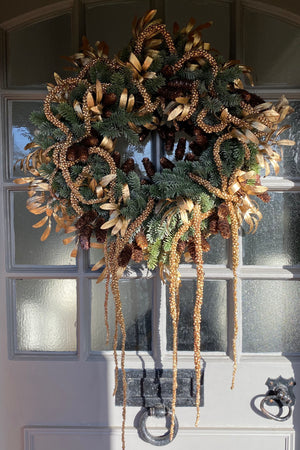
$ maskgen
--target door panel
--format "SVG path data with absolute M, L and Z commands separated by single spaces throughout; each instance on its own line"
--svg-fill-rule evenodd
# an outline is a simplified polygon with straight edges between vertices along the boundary
M 24 187 L 12 184 L 12 177 L 21 175 L 12 168 L 34 128 L 28 121 L 28 113 L 38 105 L 46 91 L 36 91 L 57 72 L 63 73 L 59 56 L 72 53 L 71 44 L 80 38 L 74 34 L 85 23 L 89 41 L 106 40 L 110 45 L 112 54 L 123 47 L 129 38 L 131 18 L 155 6 L 165 13 L 165 20 L 170 29 L 175 19 L 182 27 L 190 17 L 195 17 L 197 25 L 212 20 L 216 23 L 202 35 L 227 57 L 237 57 L 238 42 L 243 42 L 245 62 L 257 68 L 258 93 L 267 98 L 280 97 L 282 82 L 297 112 L 290 121 L 292 128 L 284 137 L 300 140 L 298 117 L 300 92 L 290 51 L 299 40 L 295 25 L 278 16 L 278 8 L 270 13 L 247 7 L 249 2 L 195 0 L 183 3 L 176 0 L 154 1 L 85 1 L 82 5 L 76 0 L 73 4 L 66 2 L 62 11 L 38 18 L 35 10 L 31 19 L 12 27 L 5 25 L 3 33 L 7 64 L 2 79 L 7 81 L 1 88 L 3 169 L 0 175 L 2 189 L 0 230 L 1 286 L 0 312 L 2 319 L 0 333 L 0 450 L 116 450 L 121 448 L 121 408 L 116 406 L 112 394 L 114 386 L 114 367 L 111 338 L 107 346 L 104 328 L 104 286 L 96 283 L 98 274 L 90 270 L 101 254 L 93 249 L 89 255 L 80 253 L 77 260 L 69 258 L 73 246 L 62 246 L 62 237 L 54 234 L 43 244 L 38 240 L 42 232 L 31 227 L 39 218 L 29 216 L 24 201 L 26 194 Z M 283 159 L 281 177 L 276 181 L 270 176 L 264 182 L 271 187 L 272 203 L 263 212 L 264 218 L 255 236 L 248 236 L 241 230 L 241 252 L 243 256 L 239 272 L 239 362 L 235 390 L 230 390 L 232 371 L 232 278 L 230 245 L 218 237 L 211 241 L 212 251 L 205 255 L 205 304 L 203 312 L 204 405 L 201 409 L 200 428 L 194 428 L 195 408 L 177 408 L 180 431 L 168 448 L 181 450 L 186 445 L 195 450 L 203 446 L 212 450 L 231 449 L 295 450 L 294 431 L 299 425 L 299 401 L 290 420 L 282 423 L 269 420 L 259 412 L 259 403 L 267 391 L 265 383 L 268 377 L 299 377 L 299 264 L 297 216 L 299 212 L 299 142 Z M 168 288 L 143 266 L 132 266 L 120 284 L 128 333 L 126 367 L 133 369 L 172 368 L 171 342 L 172 334 L 168 312 Z M 193 368 L 191 311 L 195 285 L 195 266 L 182 263 L 182 299 L 179 355 L 178 368 Z M 150 449 L 138 436 L 136 416 L 141 408 L 127 407 L 126 448 Z M 142 173 L 142 156 L 153 157 L 160 146 L 156 139 L 146 144 L 144 153 L 134 155 Z M 123 159 L 133 155 L 134 149 L 119 143 Z M 163 424 L 153 420 L 148 423 L 153 433 L 161 432 Z M 271 39 L 275 29 L 280 42 L 276 51 Z M 112 329 L 114 322 L 113 311 L 109 310 L 109 321 Z M 300 398 L 299 384 L 295 388 L 296 397 Z M 268 73 L 270 57 L 274 64 Z M 26 47 L 21 58 L 22 45 Z

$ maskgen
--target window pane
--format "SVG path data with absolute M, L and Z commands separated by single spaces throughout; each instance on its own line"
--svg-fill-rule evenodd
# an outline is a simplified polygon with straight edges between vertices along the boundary
M 39 110 L 42 104 L 40 101 L 12 101 L 12 119 L 11 117 L 12 128 L 10 131 L 11 135 L 11 142 L 12 148 L 10 148 L 10 153 L 12 156 L 10 159 L 12 162 L 10 169 L 10 176 L 22 177 L 31 175 L 28 173 L 24 175 L 24 172 L 19 169 L 18 164 L 14 169 L 14 166 L 19 159 L 23 158 L 29 154 L 31 150 L 24 150 L 25 145 L 29 143 L 33 139 L 35 127 L 30 121 L 29 116 L 32 111 Z
M 27 192 L 11 192 L 12 198 L 13 219 L 12 242 L 12 264 L 49 266 L 50 265 L 76 265 L 76 259 L 70 256 L 72 249 L 72 244 L 68 245 L 63 245 L 63 240 L 66 236 L 63 232 L 55 233 L 56 222 L 52 219 L 52 229 L 49 236 L 44 242 L 39 240 L 46 226 L 36 229 L 32 228 L 33 225 L 42 219 L 45 215 L 35 215 L 29 212 L 26 207 L 26 201 L 28 197 Z
M 244 234 L 243 241 L 243 258 L 244 264 L 263 265 L 269 265 L 276 266 L 298 264 L 300 260 L 300 195 L 292 193 L 280 193 L 270 192 L 271 200 L 269 204 L 259 203 L 259 208 L 263 215 L 263 220 L 258 224 L 258 229 L 254 235 L 250 234 Z
M 225 352 L 227 348 L 227 285 L 226 281 L 205 281 L 204 286 L 204 295 L 202 311 L 201 332 L 201 351 L 220 351 Z M 193 316 L 196 288 L 196 280 L 185 280 L 181 282 L 180 291 L 180 314 L 178 334 L 178 350 L 184 350 L 193 351 Z M 167 289 L 167 350 L 172 350 L 172 339 L 173 333 L 168 301 L 169 292 Z
M 203 30 L 203 38 L 205 42 L 211 43 L 212 47 L 216 48 L 225 58 L 229 58 L 229 41 L 230 35 L 229 31 L 230 23 L 230 3 L 210 0 L 194 0 L 191 2 L 174 2 L 174 0 L 166 0 L 165 5 L 166 17 L 166 21 L 169 31 L 172 31 L 174 22 L 179 23 L 180 28 L 184 27 L 192 17 L 196 19 L 196 26 L 197 26 L 213 20 L 213 24 L 211 28 Z
M 243 309 L 243 352 L 300 352 L 300 329 L 299 325 L 300 315 L 300 304 L 299 299 L 300 285 L 300 281 L 254 280 L 247 280 L 243 282 L 242 311 Z
M 126 325 L 126 350 L 132 350 L 134 351 L 141 350 L 151 351 L 151 319 L 152 311 L 153 283 L 152 279 L 133 279 L 129 280 L 122 280 L 119 282 L 123 313 Z M 92 351 L 113 350 L 113 337 L 115 320 L 114 307 L 114 301 L 111 293 L 109 298 L 108 313 L 110 332 L 110 337 L 108 345 L 106 345 L 106 333 L 104 313 L 105 285 L 105 280 L 97 285 L 95 280 L 91 280 L 92 297 L 91 312 L 91 347 Z M 121 343 L 121 336 L 119 336 L 118 343 L 118 349 L 120 349 Z
M 282 134 L 279 138 L 286 139 L 290 139 L 295 141 L 296 145 L 292 147 L 287 146 L 283 147 L 283 160 L 279 163 L 280 167 L 280 176 L 300 177 L 300 102 L 290 102 L 291 106 L 296 110 L 284 120 L 284 124 L 288 124 L 292 127 Z
M 147 10 L 151 9 L 149 0 L 130 0 L 125 3 L 117 2 L 106 2 L 105 4 L 86 6 L 86 23 L 87 37 L 93 47 L 96 41 L 104 41 L 108 44 L 110 52 L 109 53 L 111 57 L 112 57 L 125 47 L 129 42 L 132 36 L 131 31 L 131 26 L 134 16 L 140 17 L 144 15 Z M 117 32 L 113 32 L 113 30 L 117 30 Z
M 60 57 L 64 56 L 68 56 L 72 53 L 71 46 L 71 15 L 64 15 L 59 17 L 36 23 L 21 29 L 12 30 L 8 32 L 7 42 L 8 70 L 8 87 L 34 86 L 39 87 L 53 80 L 53 72 L 57 72 L 63 76 L 63 68 L 70 65 Z
M 15 280 L 16 300 L 16 321 L 17 351 L 62 351 L 75 352 L 77 347 L 76 340 L 77 303 L 76 284 L 76 280 L 42 280 Z
M 243 62 L 253 68 L 253 73 L 255 84 L 263 85 L 292 86 L 298 86 L 300 78 L 300 68 L 299 63 L 300 37 L 299 26 L 293 24 L 284 19 L 265 14 L 260 11 L 255 11 L 244 7 L 244 53 Z

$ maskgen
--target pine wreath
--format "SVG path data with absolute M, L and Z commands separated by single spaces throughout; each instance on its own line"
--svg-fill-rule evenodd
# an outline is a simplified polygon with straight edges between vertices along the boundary
M 46 226 L 40 240 L 46 240 L 55 222 L 57 231 L 63 229 L 72 235 L 64 240 L 65 245 L 73 240 L 76 244 L 71 256 L 76 256 L 78 245 L 85 249 L 95 246 L 104 249 L 104 258 L 93 266 L 93 270 L 103 268 L 97 282 L 106 281 L 105 311 L 107 324 L 107 306 L 109 286 L 114 296 L 117 323 L 122 335 L 121 363 L 124 395 L 122 444 L 125 448 L 124 432 L 126 409 L 126 377 L 124 368 L 126 332 L 118 283 L 130 261 L 146 261 L 149 269 L 159 268 L 160 276 L 170 282 L 170 309 L 173 327 L 173 396 L 170 441 L 173 435 L 176 399 L 177 373 L 177 335 L 179 315 L 179 264 L 182 256 L 197 265 L 197 285 L 194 312 L 194 353 L 196 380 L 197 424 L 199 419 L 201 363 L 200 350 L 200 332 L 204 274 L 202 253 L 210 250 L 209 237 L 220 233 L 223 238 L 232 240 L 234 291 L 233 387 L 236 370 L 237 305 L 237 269 L 239 262 L 238 230 L 243 220 L 249 225 L 249 231 L 254 232 L 262 216 L 253 197 L 269 202 L 267 187 L 260 186 L 260 173 L 270 174 L 270 164 L 278 175 L 280 156 L 271 146 L 293 145 L 293 141 L 277 138 L 287 126 L 279 127 L 280 123 L 292 110 L 284 96 L 274 105 L 245 90 L 241 80 L 243 73 L 250 77 L 250 69 L 233 61 L 223 62 L 202 39 L 201 30 L 208 25 L 195 27 L 192 20 L 182 29 L 175 23 L 172 37 L 161 20 L 154 20 L 156 11 L 152 10 L 133 24 L 133 37 L 127 47 L 116 57 L 109 59 L 107 44 L 98 41 L 94 50 L 85 38 L 81 51 L 70 58 L 78 72 L 77 76 L 63 80 L 55 73 L 56 85 L 49 84 L 43 110 L 32 114 L 31 119 L 38 129 L 33 142 L 24 147 L 32 152 L 19 163 L 22 169 L 33 176 L 17 179 L 15 183 L 29 183 L 27 207 L 31 213 L 45 215 L 34 227 L 39 228 Z M 165 155 L 160 160 L 161 167 L 157 168 L 148 158 L 142 158 L 147 177 L 141 177 L 133 157 L 123 161 L 115 148 L 118 138 L 123 137 L 129 145 L 137 146 L 153 132 L 158 133 L 163 142 Z M 118 369 L 117 347 L 118 331 L 114 340 L 115 362 Z M 93 236 L 98 243 L 90 243 Z

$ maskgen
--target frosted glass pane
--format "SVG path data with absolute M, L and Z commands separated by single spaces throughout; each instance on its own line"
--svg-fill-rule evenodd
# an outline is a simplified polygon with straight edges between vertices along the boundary
M 153 282 L 151 279 L 133 279 L 129 280 L 121 280 L 119 283 L 127 336 L 126 343 L 126 350 L 132 350 L 134 351 L 141 350 L 151 351 L 151 318 L 152 312 Z M 92 351 L 112 350 L 113 346 L 113 338 L 115 318 L 113 297 L 110 294 L 108 310 L 110 331 L 111 336 L 108 345 L 106 345 L 106 332 L 104 316 L 105 282 L 97 284 L 94 279 L 91 283 L 92 294 L 91 315 L 91 347 Z M 118 344 L 119 349 L 122 341 L 119 335 Z
M 10 174 L 17 177 L 30 176 L 29 172 L 24 176 L 24 172 L 19 169 L 18 165 L 14 168 L 16 161 L 27 156 L 30 152 L 30 150 L 24 150 L 25 145 L 32 141 L 34 135 L 35 127 L 30 121 L 29 118 L 30 112 L 41 109 L 42 102 L 38 101 L 12 101 L 12 117 L 11 119 L 12 127 L 10 131 L 12 147 L 10 150 L 10 154 L 12 154 L 12 164 L 10 168 Z
M 256 11 L 244 8 L 244 53 L 243 62 L 253 68 L 254 84 L 264 85 L 295 86 L 299 86 L 300 74 L 300 67 L 299 63 L 300 53 L 300 30 L 298 26 L 288 22 L 284 18 L 282 19 Z
M 225 58 L 229 58 L 230 32 L 230 3 L 211 0 L 195 0 L 188 2 L 174 2 L 174 0 L 166 0 L 165 4 L 166 22 L 169 30 L 172 31 L 174 22 L 178 22 L 181 28 L 185 26 L 191 17 L 195 18 L 196 22 L 196 26 L 213 20 L 213 25 L 208 29 L 203 30 L 203 38 L 205 42 L 209 42 L 213 48 L 216 48 Z
M 288 124 L 292 127 L 280 135 L 280 138 L 285 139 L 290 139 L 295 141 L 296 145 L 292 147 L 285 146 L 283 152 L 283 160 L 279 163 L 280 167 L 280 176 L 300 177 L 300 102 L 290 102 L 291 105 L 295 110 L 292 114 L 288 116 L 284 122 L 284 124 Z
M 7 39 L 8 73 L 8 83 L 9 87 L 34 86 L 39 87 L 53 80 L 53 73 L 57 72 L 63 76 L 63 68 L 69 65 L 61 56 L 68 56 L 72 54 L 71 41 L 71 15 L 64 15 L 59 17 L 36 23 L 21 29 L 12 30 L 8 32 Z
M 108 44 L 110 52 L 109 53 L 111 57 L 118 53 L 121 50 L 128 44 L 132 36 L 131 31 L 131 25 L 135 16 L 140 17 L 144 15 L 149 9 L 151 9 L 149 0 L 128 0 L 125 4 L 120 2 L 107 2 L 101 5 L 86 7 L 86 26 L 87 36 L 91 44 L 94 45 L 96 41 L 104 41 Z
M 257 232 L 254 235 L 250 234 L 244 234 L 243 239 L 243 258 L 244 264 L 267 265 L 277 266 L 298 264 L 300 261 L 300 195 L 292 193 L 280 193 L 270 192 L 271 198 L 270 203 L 266 204 L 259 202 L 260 211 L 263 213 L 263 219 L 259 224 Z
M 72 244 L 68 245 L 64 245 L 62 241 L 66 236 L 63 231 L 55 233 L 55 223 L 54 219 L 52 223 L 53 228 L 47 240 L 41 243 L 40 238 L 45 227 L 35 229 L 31 226 L 42 219 L 43 215 L 35 215 L 30 213 L 26 207 L 26 201 L 28 197 L 27 192 L 11 192 L 12 198 L 13 224 L 12 235 L 13 239 L 11 243 L 12 247 L 12 252 L 13 264 L 36 265 L 48 266 L 51 265 L 76 265 L 76 259 L 70 256 L 72 249 Z
M 299 325 L 300 317 L 300 281 L 248 280 L 243 281 L 242 301 L 243 319 L 243 352 L 300 352 L 300 329 Z
M 76 286 L 76 280 L 42 280 L 15 280 L 16 300 L 16 319 L 17 351 L 48 351 L 55 352 L 60 351 L 75 352 L 77 347 L 76 340 L 77 301 Z
M 201 334 L 201 351 L 220 351 L 225 352 L 227 348 L 227 285 L 226 281 L 205 281 L 204 286 L 204 295 L 202 311 Z M 196 287 L 196 280 L 185 280 L 181 282 L 180 293 L 180 314 L 178 336 L 178 349 L 192 351 L 193 349 L 193 315 Z M 173 330 L 169 310 L 169 304 L 168 299 L 169 293 L 167 290 L 167 349 L 172 351 L 172 342 Z

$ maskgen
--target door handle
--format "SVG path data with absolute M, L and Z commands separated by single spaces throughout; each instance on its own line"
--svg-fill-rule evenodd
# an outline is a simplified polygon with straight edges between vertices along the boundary
M 276 379 L 267 378 L 266 384 L 269 389 L 265 396 L 260 403 L 260 408 L 262 412 L 267 418 L 282 422 L 287 420 L 291 417 L 292 413 L 292 408 L 295 403 L 295 397 L 293 389 L 296 383 L 293 378 L 285 379 L 280 376 Z M 266 406 L 275 406 L 277 409 L 277 414 L 273 414 L 269 409 L 266 409 Z M 284 411 L 284 407 L 288 408 L 287 414 L 282 415 Z

